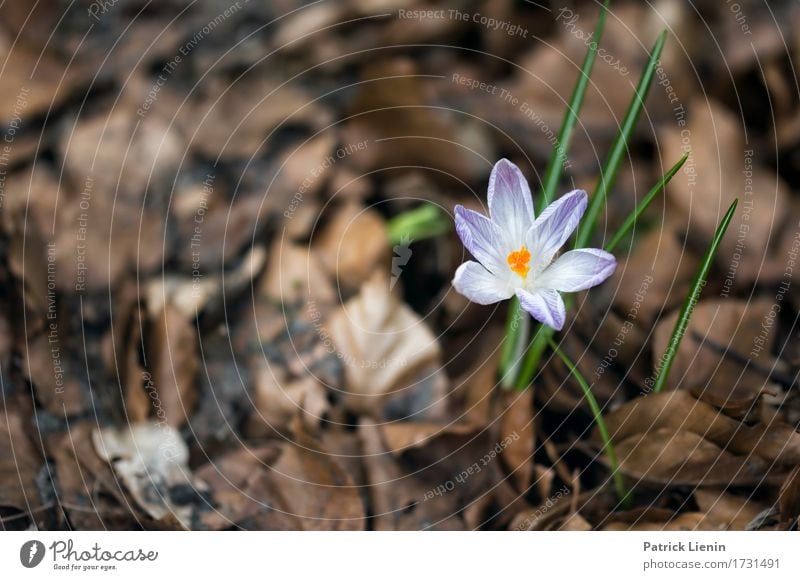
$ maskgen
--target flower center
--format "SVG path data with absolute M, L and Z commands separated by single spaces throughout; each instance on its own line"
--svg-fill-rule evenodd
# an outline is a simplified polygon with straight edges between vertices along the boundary
M 530 264 L 531 255 L 529 251 L 525 246 L 521 246 L 519 250 L 509 253 L 507 257 L 507 261 L 512 271 L 521 277 L 525 279 L 530 269 L 529 262 Z

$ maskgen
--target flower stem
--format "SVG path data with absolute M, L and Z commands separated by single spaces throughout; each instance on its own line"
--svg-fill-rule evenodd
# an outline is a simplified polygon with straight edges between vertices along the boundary
M 509 389 L 514 386 L 519 366 L 525 351 L 530 330 L 530 316 L 522 309 L 518 299 L 515 295 L 511 301 L 506 326 L 505 340 L 501 356 L 500 368 L 501 376 L 501 386 L 505 389 Z

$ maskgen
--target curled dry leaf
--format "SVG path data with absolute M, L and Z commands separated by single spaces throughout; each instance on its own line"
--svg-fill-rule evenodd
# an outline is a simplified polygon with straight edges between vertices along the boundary
M 92 440 L 96 453 L 109 464 L 138 504 L 149 516 L 156 520 L 175 518 L 185 528 L 190 529 L 194 508 L 192 503 L 185 501 L 188 492 L 197 493 L 188 467 L 189 451 L 179 433 L 164 423 L 148 422 L 119 429 L 115 428 L 96 429 L 92 433 Z
M 150 312 L 151 334 L 148 344 L 149 354 L 148 358 L 152 369 L 152 383 L 146 387 L 158 394 L 153 400 L 158 421 L 165 421 L 170 425 L 176 427 L 183 425 L 191 414 L 197 397 L 197 372 L 199 368 L 197 334 L 193 321 L 171 303 L 165 303 L 160 311 Z
M 329 406 L 324 387 L 311 375 L 295 380 L 287 380 L 284 373 L 277 368 L 271 368 L 267 361 L 260 357 L 254 359 L 251 369 L 255 388 L 254 398 L 256 411 L 251 418 L 251 437 L 257 430 L 267 435 L 274 432 L 287 433 L 294 417 L 300 415 L 304 423 L 311 429 L 317 428 Z M 256 429 L 255 425 L 260 425 L 263 429 Z
M 388 275 L 379 271 L 363 286 L 359 294 L 333 313 L 328 323 L 330 335 L 343 362 L 345 371 L 347 404 L 356 411 L 366 413 L 379 411 L 387 398 L 402 395 L 403 391 L 423 387 L 422 381 L 439 370 L 441 350 L 436 338 L 421 318 L 390 291 Z
M 47 455 L 55 463 L 54 491 L 69 520 L 69 525 L 79 529 L 129 529 L 142 527 L 145 516 L 132 504 L 124 492 L 120 481 L 110 465 L 99 456 L 93 445 L 91 434 L 96 425 L 93 421 L 72 422 L 67 431 L 56 433 L 46 439 Z

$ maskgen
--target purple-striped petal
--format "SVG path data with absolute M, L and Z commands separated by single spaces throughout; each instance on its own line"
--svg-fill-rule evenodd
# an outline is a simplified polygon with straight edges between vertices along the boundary
M 541 288 L 530 292 L 522 289 L 517 289 L 516 294 L 520 301 L 521 306 L 534 318 L 540 322 L 549 326 L 556 330 L 561 330 L 564 324 L 566 315 L 564 303 L 559 293 L 552 289 Z
M 508 269 L 506 257 L 510 251 L 507 246 L 505 233 L 489 219 L 481 214 L 458 205 L 455 209 L 455 218 L 456 230 L 463 244 L 472 255 L 488 270 L 497 275 L 501 275 Z
M 492 221 L 504 231 L 516 249 L 524 243 L 526 234 L 534 221 L 534 212 L 531 192 L 525 177 L 517 166 L 506 159 L 502 159 L 493 166 L 487 192 L 489 210 Z
M 582 190 L 573 190 L 550 204 L 535 221 L 527 235 L 528 246 L 536 261 L 536 266 L 542 267 L 548 265 L 555 254 L 564 244 L 577 227 L 586 209 L 588 198 L 587 193 Z
M 501 279 L 495 276 L 475 261 L 469 261 L 462 264 L 457 270 L 452 283 L 455 289 L 471 301 L 483 305 L 492 304 L 510 298 L 515 291 Z
M 573 292 L 583 290 L 600 284 L 613 274 L 616 267 L 616 259 L 609 253 L 599 249 L 580 249 L 567 252 L 562 255 L 542 272 L 536 280 L 537 287 L 550 288 L 560 291 Z

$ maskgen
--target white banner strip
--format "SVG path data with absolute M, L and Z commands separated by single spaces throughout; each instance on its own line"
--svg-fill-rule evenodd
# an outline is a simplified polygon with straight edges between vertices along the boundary
M 387 579 L 407 580 L 437 578 L 486 580 L 493 578 L 543 578 L 542 573 L 561 578 L 595 577 L 598 573 L 620 579 L 635 578 L 684 578 L 765 579 L 800 578 L 800 534 L 789 532 L 518 532 L 288 532 L 7 532 L 0 535 L 0 564 L 4 578 L 25 579 L 86 576 L 117 579 L 176 578 L 183 580 L 214 578 L 233 580 L 238 577 L 279 578 L 322 578 L 326 580 Z

